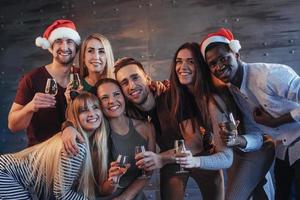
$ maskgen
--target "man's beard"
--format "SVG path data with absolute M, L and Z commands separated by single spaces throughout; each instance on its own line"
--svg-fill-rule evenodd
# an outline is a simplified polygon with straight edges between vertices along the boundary
M 143 95 L 143 97 L 139 103 L 137 103 L 137 105 L 141 105 L 145 104 L 147 100 L 149 95 L 149 91 L 145 91 L 147 90 L 144 91 L 145 95 Z
M 72 64 L 75 58 L 76 57 L 69 57 L 69 58 L 65 60 L 66 59 L 60 59 L 59 55 L 58 57 L 55 58 L 55 60 L 59 63 L 63 65 L 67 65 Z

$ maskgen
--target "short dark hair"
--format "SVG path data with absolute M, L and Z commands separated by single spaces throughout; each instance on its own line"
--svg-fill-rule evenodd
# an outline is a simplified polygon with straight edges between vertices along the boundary
M 210 44 L 206 47 L 205 51 L 205 55 L 204 56 L 206 60 L 206 53 L 212 49 L 219 46 L 223 46 L 224 47 L 229 51 L 231 50 L 229 46 L 230 45 L 222 42 L 214 42 Z
M 124 57 L 122 58 L 117 60 L 114 65 L 114 73 L 116 77 L 117 72 L 122 68 L 128 65 L 134 64 L 135 65 L 139 67 L 137 68 L 139 68 L 145 73 L 146 73 L 144 68 L 142 64 L 138 61 L 133 58 L 129 57 Z

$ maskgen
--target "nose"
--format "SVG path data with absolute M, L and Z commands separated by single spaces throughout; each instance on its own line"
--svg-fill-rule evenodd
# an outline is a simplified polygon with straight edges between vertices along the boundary
M 128 86 L 129 84 L 129 89 L 134 89 L 136 85 L 134 81 L 130 80 Z
M 63 50 L 67 50 L 68 48 L 68 46 L 67 41 L 63 41 L 61 45 L 61 47 Z
M 94 54 L 94 59 L 98 59 L 97 60 L 100 58 L 100 54 L 97 50 Z
M 115 99 L 113 98 L 115 97 L 109 97 L 108 102 L 108 104 L 113 104 Z
M 90 109 L 88 111 L 88 116 L 93 116 L 94 115 L 94 111 Z

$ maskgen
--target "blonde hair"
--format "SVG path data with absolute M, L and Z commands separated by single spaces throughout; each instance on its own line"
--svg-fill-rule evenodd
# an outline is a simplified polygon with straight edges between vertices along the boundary
M 88 42 L 92 39 L 95 39 L 101 42 L 104 48 L 104 50 L 106 57 L 106 65 L 102 75 L 103 75 L 103 78 L 114 78 L 113 71 L 114 62 L 114 58 L 112 48 L 110 43 L 108 39 L 104 36 L 98 33 L 94 33 L 90 35 L 82 42 L 82 43 L 79 54 L 79 60 L 80 72 L 81 78 L 86 78 L 84 77 L 88 76 L 88 70 L 86 65 L 85 64 L 85 53 Z
M 99 99 L 94 95 L 87 92 L 82 92 L 68 105 L 66 113 L 66 119 L 74 124 L 74 126 L 84 138 L 87 149 L 86 154 L 81 173 L 79 175 L 79 182 L 78 191 L 81 191 L 89 199 L 95 199 L 95 193 L 94 189 L 96 184 L 100 191 L 103 182 L 107 179 L 108 165 L 108 155 L 107 134 L 103 116 L 101 124 L 89 139 L 87 134 L 80 125 L 79 118 L 80 110 L 90 104 L 95 104 L 99 107 Z M 32 177 L 36 177 L 35 188 L 36 191 L 43 191 L 44 195 L 44 198 L 48 198 L 50 193 L 50 189 L 53 188 L 54 177 L 60 171 L 61 163 L 61 151 L 63 151 L 63 145 L 60 134 L 58 133 L 51 138 L 44 142 L 26 149 L 20 152 L 15 154 L 17 158 L 21 159 L 29 156 L 30 163 L 32 168 L 30 176 Z M 40 184 L 44 182 L 43 179 L 45 179 L 45 186 Z

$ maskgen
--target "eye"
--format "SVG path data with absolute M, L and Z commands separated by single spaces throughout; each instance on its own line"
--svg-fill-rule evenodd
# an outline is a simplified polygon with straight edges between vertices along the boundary
M 114 95 L 114 97 L 117 97 L 121 95 L 121 92 L 117 91 L 119 92 L 115 92 Z
M 108 97 L 106 96 L 104 96 L 100 98 L 101 102 L 103 102 L 108 100 Z
M 100 54 L 105 54 L 105 53 L 104 49 L 101 49 L 97 52 Z
M 128 81 L 126 80 L 127 81 L 123 81 L 119 84 L 122 86 L 127 86 L 128 85 Z
M 222 63 L 226 61 L 227 59 L 227 58 L 223 56 L 219 59 L 221 61 L 219 62 L 223 62 Z
M 73 44 L 74 43 L 73 40 L 69 39 L 67 41 L 68 44 Z
M 135 81 L 139 79 L 140 77 L 137 75 L 136 75 L 132 77 L 132 80 Z
M 92 107 L 94 110 L 99 109 L 99 106 L 97 105 L 93 105 L 93 107 Z
M 182 60 L 177 60 L 175 61 L 176 65 L 182 64 Z
M 189 59 L 188 62 L 188 64 L 194 65 L 195 63 L 194 59 Z
M 82 113 L 87 111 L 89 109 L 85 108 L 79 108 L 79 113 Z
M 88 52 L 89 53 L 93 53 L 95 51 L 92 49 L 88 49 L 87 53 Z

